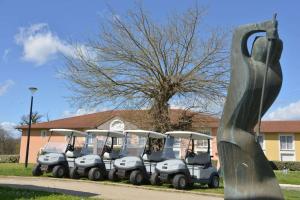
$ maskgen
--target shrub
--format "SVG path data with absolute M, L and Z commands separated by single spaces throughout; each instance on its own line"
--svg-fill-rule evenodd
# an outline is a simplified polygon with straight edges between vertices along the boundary
M 269 161 L 271 166 L 273 170 L 283 170 L 284 168 L 284 167 L 292 171 L 300 171 L 300 162 L 292 161 Z
M 0 155 L 0 163 L 18 163 L 19 161 L 20 156 L 18 155 Z

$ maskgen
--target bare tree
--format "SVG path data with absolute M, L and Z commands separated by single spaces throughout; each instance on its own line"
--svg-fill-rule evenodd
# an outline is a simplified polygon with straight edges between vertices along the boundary
M 165 23 L 159 23 L 152 19 L 142 7 L 138 6 L 134 11 L 129 11 L 127 15 L 122 18 L 115 14 L 103 24 L 98 39 L 88 42 L 84 47 L 79 45 L 75 48 L 76 56 L 67 57 L 67 69 L 64 73 L 65 78 L 70 81 L 72 89 L 75 95 L 73 99 L 78 103 L 93 106 L 109 102 L 115 103 L 116 105 L 128 103 L 138 107 L 149 107 L 153 120 L 153 124 L 157 131 L 166 131 L 170 129 L 170 120 L 168 112 L 170 101 L 174 99 L 187 98 L 216 102 L 222 99 L 228 82 L 228 52 L 226 48 L 227 35 L 219 29 L 210 30 L 200 26 L 206 10 L 196 6 L 181 14 L 173 14 L 169 16 Z
M 19 138 L 15 138 L 11 137 L 7 131 L 2 127 L 0 125 L 0 155 L 7 154 L 17 154 L 19 153 L 20 145 L 20 140 Z
M 41 122 L 41 120 L 43 117 L 43 115 L 42 115 L 37 112 L 33 112 L 32 114 L 32 118 L 31 121 L 32 119 L 32 124 L 33 124 Z M 29 125 L 29 120 L 30 116 L 28 115 L 23 115 L 21 118 L 20 125 Z

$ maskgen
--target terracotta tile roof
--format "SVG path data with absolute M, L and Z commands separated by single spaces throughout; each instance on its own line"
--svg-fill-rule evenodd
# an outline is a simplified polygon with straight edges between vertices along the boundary
M 269 133 L 273 132 L 274 133 L 296 133 L 296 132 L 300 133 L 300 123 L 299 119 L 298 121 L 294 120 L 296 121 L 262 121 L 261 128 L 261 132 Z
M 72 117 L 45 122 L 35 124 L 31 124 L 33 129 L 40 129 L 61 128 L 80 129 L 95 128 L 113 118 L 117 116 L 124 120 L 132 123 L 136 125 L 140 128 L 147 129 L 151 129 L 151 121 L 147 110 L 110 110 L 112 111 L 107 111 L 90 114 Z M 193 116 L 192 119 L 193 122 L 192 125 L 193 128 L 207 127 L 218 127 L 218 119 L 209 115 L 187 111 L 187 112 Z M 179 118 L 185 111 L 180 109 L 170 109 L 170 115 L 171 123 L 177 123 Z M 29 127 L 26 125 L 17 127 L 19 129 L 26 129 Z

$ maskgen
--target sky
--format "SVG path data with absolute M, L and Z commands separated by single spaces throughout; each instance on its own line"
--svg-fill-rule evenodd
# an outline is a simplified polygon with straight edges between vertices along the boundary
M 126 15 L 126 11 L 135 7 L 135 1 L 124 0 L 120 1 L 113 0 L 109 1 L 99 0 L 67 0 L 63 1 L 59 0 L 28 0 L 24 1 L 6 0 L 0 0 L 0 48 L 0 125 L 16 136 L 18 132 L 14 131 L 14 126 L 18 124 L 22 115 L 29 113 L 31 92 L 27 89 L 32 86 L 37 87 L 38 91 L 34 96 L 33 110 L 38 112 L 51 120 L 98 111 L 93 108 L 80 108 L 72 106 L 68 100 L 72 93 L 66 86 L 66 82 L 58 75 L 58 71 L 64 68 L 65 64 L 62 54 L 72 55 L 71 41 L 81 44 L 88 40 L 98 38 L 100 24 L 109 16 L 109 10 L 113 9 L 118 18 Z M 284 80 L 280 94 L 264 118 L 268 120 L 293 120 L 300 119 L 300 67 L 299 52 L 300 20 L 300 1 L 266 0 L 262 1 L 256 0 L 249 1 L 231 0 L 222 1 L 218 0 L 146 0 L 141 3 L 156 21 L 163 22 L 167 15 L 173 12 L 181 12 L 195 5 L 195 2 L 208 8 L 208 12 L 204 19 L 204 24 L 212 27 L 219 26 L 229 30 L 240 25 L 259 22 L 270 19 L 275 11 L 278 15 L 279 27 L 279 34 L 284 44 L 281 62 Z

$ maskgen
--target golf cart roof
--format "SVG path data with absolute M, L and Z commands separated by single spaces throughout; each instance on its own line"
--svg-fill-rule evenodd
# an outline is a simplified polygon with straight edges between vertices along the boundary
M 104 130 L 96 129 L 92 129 L 90 130 L 86 130 L 85 132 L 89 134 L 89 133 L 93 133 L 94 135 L 105 136 L 119 138 L 121 138 L 125 136 L 123 132 L 116 131 Z
M 75 136 L 87 136 L 87 134 L 83 132 L 77 130 L 67 129 L 51 129 L 48 131 L 53 132 L 55 132 L 61 134 L 61 135 L 72 136 L 70 135 Z
M 196 132 L 186 131 L 169 131 L 171 132 L 166 132 L 166 134 L 172 136 L 176 138 L 182 138 L 191 139 L 189 138 L 196 140 L 213 139 L 213 137 L 206 134 Z
M 135 135 L 147 137 L 149 136 L 151 138 L 165 138 L 166 136 L 166 135 L 161 133 L 152 131 L 144 130 L 125 130 L 124 133 L 134 133 Z

